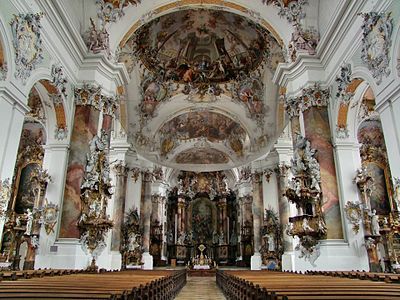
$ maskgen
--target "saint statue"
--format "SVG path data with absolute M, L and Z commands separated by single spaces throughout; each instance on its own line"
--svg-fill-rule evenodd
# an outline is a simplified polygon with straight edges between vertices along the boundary
M 371 234 L 374 235 L 380 235 L 379 230 L 380 232 L 379 217 L 376 213 L 376 212 L 375 208 L 372 212 L 371 217 Z

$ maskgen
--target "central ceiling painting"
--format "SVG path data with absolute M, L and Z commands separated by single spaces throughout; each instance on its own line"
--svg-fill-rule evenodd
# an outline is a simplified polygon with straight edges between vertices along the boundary
M 278 105 L 279 89 L 271 80 L 278 64 L 285 61 L 282 47 L 268 30 L 245 16 L 222 10 L 198 8 L 174 11 L 155 18 L 137 29 L 121 47 L 119 61 L 125 63 L 132 80 L 127 89 L 128 133 L 138 153 L 150 160 L 159 164 L 187 171 L 212 171 L 228 169 L 245 164 L 267 153 L 282 130 L 284 124 L 276 119 L 283 119 L 284 109 Z
M 236 155 L 240 157 L 243 156 L 243 148 L 247 135 L 245 131 L 240 124 L 221 114 L 205 111 L 207 112 L 194 112 L 186 113 L 174 118 L 165 124 L 163 126 L 160 130 L 161 137 L 162 155 L 166 155 L 184 141 L 194 139 L 203 139 L 213 143 L 224 143 L 235 152 Z
M 187 82 L 202 82 L 207 81 L 222 82 L 237 78 L 240 72 L 248 73 L 258 67 L 268 49 L 268 40 L 264 36 L 269 34 L 262 27 L 243 17 L 235 14 L 216 10 L 198 9 L 200 10 L 183 10 L 157 18 L 141 27 L 128 43 L 135 44 L 137 53 L 147 68 L 163 75 L 165 79 Z

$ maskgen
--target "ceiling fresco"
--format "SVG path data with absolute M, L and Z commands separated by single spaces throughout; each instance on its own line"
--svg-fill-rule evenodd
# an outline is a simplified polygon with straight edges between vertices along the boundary
M 183 82 L 224 82 L 236 78 L 241 73 L 248 73 L 256 69 L 269 54 L 270 33 L 262 27 L 243 17 L 232 13 L 216 10 L 198 9 L 196 10 L 182 10 L 159 17 L 144 25 L 126 42 L 125 47 L 135 52 L 147 68 L 167 79 Z M 127 59 L 123 55 L 121 59 Z
M 198 139 L 205 139 L 210 142 L 214 143 L 219 142 L 225 142 L 239 157 L 243 156 L 243 149 L 247 134 L 240 124 L 225 116 L 214 112 L 204 111 L 206 112 L 191 112 L 182 114 L 165 123 L 160 130 L 161 140 L 161 155 L 165 156 L 181 143 L 187 140 Z
M 243 16 L 225 11 L 199 8 L 178 10 L 158 17 L 139 27 L 127 40 L 119 54 L 119 61 L 124 63 L 132 79 L 126 90 L 128 125 L 128 135 L 139 154 L 153 162 L 170 167 L 190 171 L 214 171 L 227 169 L 245 164 L 267 153 L 283 129 L 284 124 L 276 122 L 276 118 L 285 118 L 276 112 L 278 105 L 279 87 L 274 84 L 272 79 L 278 64 L 285 61 L 285 51 L 268 30 Z
M 192 149 L 180 152 L 175 158 L 175 162 L 179 164 L 227 164 L 230 160 L 228 156 L 224 153 L 218 150 L 211 148 L 207 149 Z

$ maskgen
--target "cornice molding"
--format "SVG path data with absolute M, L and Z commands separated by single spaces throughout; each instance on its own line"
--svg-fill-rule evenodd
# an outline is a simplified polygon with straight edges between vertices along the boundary
M 94 54 L 89 53 L 81 35 L 73 25 L 72 21 L 69 19 L 67 11 L 65 10 L 61 1 L 38 1 L 39 6 L 46 16 L 43 22 L 43 33 L 45 41 L 51 40 L 51 36 L 55 34 L 60 40 L 64 49 L 68 49 L 70 60 L 65 59 L 57 49 L 57 45 L 53 46 L 53 51 L 66 69 L 66 73 L 72 78 L 75 83 L 83 80 L 87 80 L 87 73 L 84 71 L 97 72 L 105 79 L 114 82 L 115 87 L 129 82 L 130 78 L 124 64 L 111 62 L 105 53 Z M 114 87 L 103 86 L 104 90 L 111 94 Z M 75 66 L 71 66 L 67 61 L 73 61 Z M 54 29 L 54 34 L 49 31 Z M 96 79 L 99 76 L 91 76 Z M 45 25 L 50 25 L 50 29 Z

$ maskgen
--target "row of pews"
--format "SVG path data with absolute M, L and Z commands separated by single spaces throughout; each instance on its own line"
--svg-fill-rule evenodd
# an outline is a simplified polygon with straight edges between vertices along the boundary
M 86 273 L 82 271 L 66 270 L 41 270 L 43 271 L 21 272 L 12 272 L 10 277 L 8 273 L 2 273 L 2 280 L 0 283 L 0 299 L 130 299 L 134 300 L 167 299 L 174 299 L 180 290 L 186 283 L 186 270 L 172 271 L 163 270 L 155 271 L 145 271 L 141 270 L 131 271 L 114 271 L 95 273 Z
M 217 284 L 223 292 L 227 299 L 282 300 L 312 300 L 316 299 L 347 300 L 353 299 L 366 300 L 377 300 L 400 299 L 400 285 L 394 283 L 390 283 L 370 280 L 364 280 L 339 277 L 340 276 L 330 276 L 315 274 L 300 274 L 285 272 L 257 271 L 224 271 L 218 270 L 216 276 Z
M 306 271 L 305 274 L 314 275 L 320 275 L 336 277 L 347 278 L 351 278 L 365 280 L 379 281 L 383 281 L 389 283 L 400 283 L 400 274 L 388 273 L 381 273 L 361 271 Z

